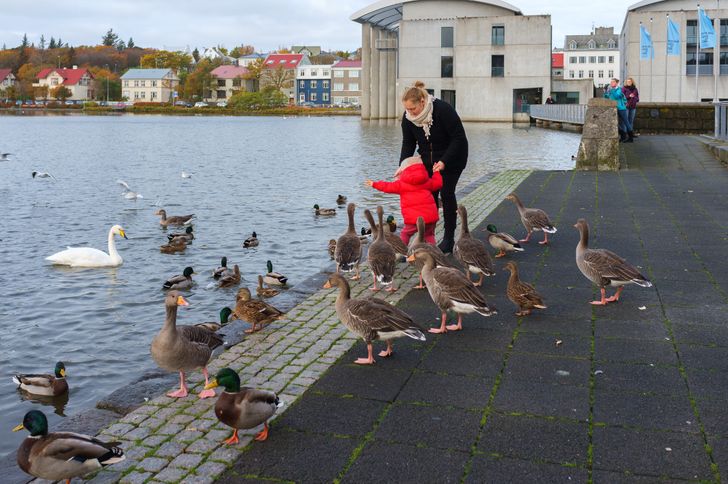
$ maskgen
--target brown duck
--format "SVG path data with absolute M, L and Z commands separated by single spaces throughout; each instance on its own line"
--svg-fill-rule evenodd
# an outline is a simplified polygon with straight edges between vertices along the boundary
M 519 309 L 515 314 L 518 316 L 524 316 L 530 314 L 533 308 L 544 309 L 548 307 L 544 304 L 541 296 L 531 284 L 520 280 L 518 267 L 515 262 L 511 261 L 504 266 L 504 270 L 510 271 L 510 275 L 507 286 L 507 296 Z
M 268 287 L 264 287 L 263 282 L 263 276 L 258 274 L 258 285 L 256 289 L 256 293 L 259 297 L 263 297 L 267 298 L 269 297 L 273 297 L 279 294 L 279 291 L 276 289 Z
M 548 244 L 548 233 L 556 233 L 557 230 L 550 221 L 549 217 L 543 210 L 536 208 L 525 208 L 520 199 L 515 193 L 511 193 L 505 198 L 512 201 L 516 204 L 522 222 L 527 231 L 527 235 L 525 239 L 520 239 L 519 242 L 528 242 L 531 236 L 533 231 L 544 231 L 544 239 L 538 244 Z
M 224 275 L 220 278 L 218 283 L 220 287 L 228 287 L 236 285 L 240 283 L 241 279 L 241 275 L 239 267 L 236 263 L 233 267 L 233 271 Z
M 283 317 L 284 313 L 264 301 L 251 299 L 252 297 L 249 289 L 242 287 L 238 292 L 236 305 L 232 315 L 231 320 L 239 319 L 247 322 L 251 324 L 253 328 L 245 330 L 246 334 L 258 331 L 268 324 L 275 320 Z

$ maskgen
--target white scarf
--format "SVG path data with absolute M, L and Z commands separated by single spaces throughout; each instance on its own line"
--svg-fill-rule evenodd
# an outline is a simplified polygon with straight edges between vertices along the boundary
M 435 98 L 431 95 L 428 95 L 426 103 L 424 108 L 420 114 L 414 117 L 410 116 L 408 112 L 405 113 L 407 119 L 415 125 L 415 126 L 423 128 L 426 137 L 429 141 L 430 133 L 430 129 L 433 123 L 432 113 L 433 111 L 433 102 Z

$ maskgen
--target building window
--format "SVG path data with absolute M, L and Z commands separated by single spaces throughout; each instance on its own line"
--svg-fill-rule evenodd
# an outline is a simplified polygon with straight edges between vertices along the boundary
M 453 56 L 441 56 L 441 78 L 453 78 Z
M 569 44 L 569 48 L 573 50 L 577 48 L 577 42 L 572 40 Z
M 334 91 L 343 91 L 344 89 L 344 84 L 342 83 L 334 83 L 333 88 Z
M 610 39 L 608 42 L 608 48 L 612 49 L 616 47 L 616 43 L 614 39 Z
M 157 82 L 156 80 L 152 80 L 151 83 L 152 83 L 152 87 L 157 87 Z
M 449 104 L 454 108 L 455 108 L 456 102 L 456 92 L 453 90 L 441 90 L 441 99 Z
M 593 70 L 589 70 L 588 73 L 588 77 L 593 79 L 594 77 L 594 72 Z
M 598 78 L 604 78 L 604 72 L 603 70 L 599 70 L 598 73 Z
M 304 93 L 300 93 L 299 98 L 299 103 L 301 103 L 305 102 L 305 95 Z
M 349 77 L 352 78 L 359 78 L 360 76 L 360 71 L 358 70 L 354 70 L 349 72 Z
M 454 45 L 454 27 L 441 27 L 441 48 L 452 48 Z
M 604 56 L 598 56 L 598 63 L 605 63 L 606 59 L 606 57 Z
M 323 80 L 322 83 L 322 88 L 325 89 L 329 89 L 329 80 Z
M 608 59 L 608 63 L 614 63 L 615 61 L 615 57 L 613 56 L 609 56 Z
M 575 56 L 570 56 L 569 58 L 569 62 L 573 64 L 577 63 L 577 57 Z
M 140 95 L 139 97 L 139 91 L 134 91 L 134 97 L 135 99 L 139 99 Z
M 155 91 L 152 91 L 151 94 L 151 98 L 153 99 L 157 98 L 157 94 L 159 94 Z
M 504 77 L 504 55 L 491 55 L 491 77 Z
M 226 91 L 224 90 L 217 90 L 216 93 L 216 97 L 219 99 L 225 99 L 226 97 Z
M 218 79 L 217 82 L 218 87 L 224 87 L 226 83 L 227 82 L 223 79 Z
M 305 87 L 305 81 L 301 80 L 299 83 L 299 87 L 300 89 L 304 89 Z
M 592 39 L 590 39 L 587 45 L 587 46 L 589 49 L 593 49 L 596 48 L 596 44 L 594 40 Z
M 583 70 L 579 70 L 578 73 L 578 78 L 584 78 L 584 72 Z
M 505 26 L 492 26 L 492 37 L 491 41 L 492 45 L 504 45 L 505 37 Z
M 589 63 L 596 63 L 597 57 L 595 56 L 590 56 L 589 59 Z
M 344 76 L 344 71 L 342 70 L 337 70 L 339 69 L 335 70 L 334 71 L 334 77 L 339 78 L 343 78 Z
M 699 75 L 713 75 L 713 52 L 705 52 L 701 51 L 699 59 L 700 67 Z M 696 69 L 696 53 L 693 49 L 692 51 L 686 51 L 686 75 L 695 75 Z
M 123 86 L 125 87 L 129 87 L 129 82 L 128 80 L 124 80 L 123 82 Z
M 310 82 L 310 86 L 312 89 L 316 89 L 317 87 L 317 80 L 311 80 Z
M 235 87 L 240 87 L 241 85 L 241 80 L 240 78 L 236 78 L 232 80 L 232 86 Z
M 613 70 L 609 70 L 608 73 L 608 77 L 611 78 L 609 79 L 614 78 L 614 72 Z
M 329 94 L 327 93 L 322 93 L 322 101 L 326 102 L 329 101 Z
M 313 76 L 317 76 L 317 70 L 311 70 L 311 74 L 312 78 Z
M 579 56 L 579 58 L 578 62 L 584 64 L 582 63 L 586 63 L 586 56 Z
M 139 80 L 134 80 L 134 87 L 139 87 Z
M 322 72 L 322 76 L 325 77 L 330 77 L 330 71 L 328 70 L 323 70 Z
M 50 85 L 53 86 L 57 86 L 58 84 L 58 79 L 56 78 L 52 78 L 51 81 Z
M 357 83 L 351 83 L 350 82 L 348 91 L 359 91 L 359 84 Z
M 316 92 L 312 92 L 311 94 L 310 92 L 310 100 L 312 101 L 316 101 L 317 99 L 317 94 Z

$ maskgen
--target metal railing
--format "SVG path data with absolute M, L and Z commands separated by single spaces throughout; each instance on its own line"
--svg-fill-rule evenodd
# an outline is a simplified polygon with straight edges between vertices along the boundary
M 715 123 L 714 134 L 715 138 L 723 140 L 728 142 L 728 102 L 718 102 L 714 103 L 715 107 Z
M 566 123 L 583 125 L 587 106 L 582 104 L 543 104 L 535 105 L 530 105 L 530 115 L 532 118 L 549 121 Z

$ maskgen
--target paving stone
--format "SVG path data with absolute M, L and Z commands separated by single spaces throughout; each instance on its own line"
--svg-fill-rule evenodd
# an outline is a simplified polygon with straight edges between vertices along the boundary
M 184 453 L 179 455 L 173 460 L 169 463 L 169 467 L 194 468 L 201 462 L 203 458 L 201 455 L 189 453 Z
M 173 440 L 163 443 L 155 452 L 154 455 L 158 457 L 173 458 L 183 452 L 185 447 L 186 446 L 182 443 Z
M 178 482 L 188 474 L 189 470 L 185 469 L 168 467 L 163 470 L 154 476 L 155 481 L 168 482 Z
M 143 483 L 152 476 L 152 472 L 133 472 L 128 474 L 121 478 L 120 483 L 123 484 L 141 484 Z
M 488 401 L 495 378 L 491 377 L 484 378 L 455 375 L 442 375 L 430 373 L 414 373 L 400 393 L 398 399 L 405 402 L 424 403 L 436 405 L 449 405 L 461 408 L 484 408 Z M 439 391 L 431 391 L 436 387 Z M 459 396 L 453 399 L 455 395 Z
M 596 362 L 595 367 L 595 375 L 594 379 L 596 389 L 600 391 L 604 390 L 681 396 L 687 399 L 688 395 L 684 380 L 676 366 L 668 366 L 611 362 Z
M 586 469 L 576 467 L 545 463 L 535 463 L 530 461 L 505 457 L 496 457 L 489 455 L 475 455 L 473 459 L 470 471 L 465 481 L 466 483 L 501 482 L 536 482 L 565 483 L 588 482 L 588 475 Z
M 510 379 L 504 379 L 497 391 L 494 402 L 494 409 L 505 413 L 518 412 L 544 416 L 554 416 L 580 420 L 587 420 L 589 413 L 589 389 L 585 386 L 565 385 L 532 383 Z
M 504 374 L 507 378 L 547 384 L 570 385 L 589 385 L 591 362 L 585 359 L 552 357 L 543 355 L 533 355 L 513 353 L 506 363 Z
M 403 372 L 387 371 L 375 365 L 369 366 L 343 364 L 334 366 L 311 388 L 317 391 L 347 395 L 384 401 L 392 401 L 397 395 L 409 377 L 409 373 Z M 347 361 L 355 359 L 354 355 L 347 355 Z
M 199 476 L 213 477 L 218 476 L 226 470 L 227 466 L 224 464 L 216 462 L 207 462 L 195 468 L 195 473 Z
M 165 458 L 155 457 L 147 457 L 138 464 L 138 468 L 151 472 L 158 472 L 165 467 L 166 467 L 169 461 Z
M 144 427 L 140 427 L 132 430 L 124 435 L 125 439 L 136 440 L 141 440 L 145 438 L 150 435 L 151 429 Z

